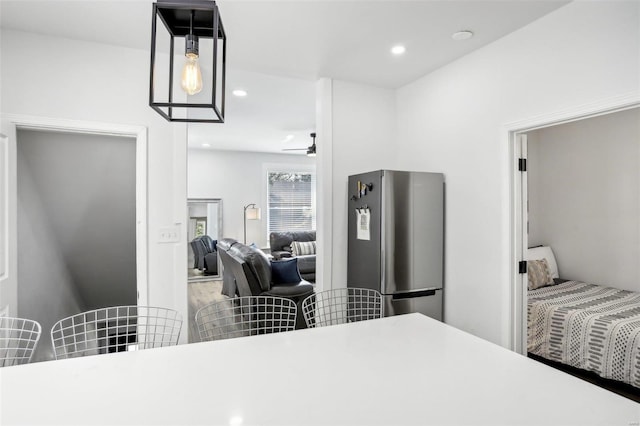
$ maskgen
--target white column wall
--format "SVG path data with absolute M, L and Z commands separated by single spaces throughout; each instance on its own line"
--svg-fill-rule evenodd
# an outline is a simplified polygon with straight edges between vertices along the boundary
M 330 198 L 331 208 L 331 218 L 324 217 L 325 225 L 331 229 L 331 282 L 323 281 L 324 289 L 333 288 L 345 288 L 347 279 L 347 221 L 348 217 L 347 202 L 349 197 L 347 180 L 349 175 L 381 169 L 393 169 L 397 166 L 395 160 L 397 153 L 395 92 L 391 90 L 337 80 L 333 80 L 331 85 L 325 86 L 325 90 L 331 90 L 331 95 L 325 98 L 325 102 L 331 102 L 332 128 L 330 155 L 331 169 L 329 174 L 323 174 L 323 202 Z M 323 158 L 320 167 L 325 171 L 327 158 Z M 325 142 L 321 135 L 320 142 Z M 326 149 L 319 146 L 319 150 Z

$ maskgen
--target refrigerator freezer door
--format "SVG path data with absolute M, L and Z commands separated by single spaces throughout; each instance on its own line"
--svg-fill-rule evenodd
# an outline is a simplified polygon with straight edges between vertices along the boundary
M 428 290 L 422 290 L 410 293 L 404 293 L 392 295 L 387 295 L 383 296 L 384 310 L 384 316 L 390 316 L 409 313 L 421 313 L 432 318 L 443 321 L 443 311 L 442 307 L 443 301 L 443 294 L 442 289 L 430 289 Z

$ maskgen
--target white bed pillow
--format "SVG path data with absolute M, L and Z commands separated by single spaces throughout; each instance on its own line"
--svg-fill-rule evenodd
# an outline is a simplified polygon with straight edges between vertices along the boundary
M 527 251 L 526 258 L 525 260 L 537 260 L 546 259 L 548 263 L 551 276 L 551 278 L 559 278 L 558 268 L 555 257 L 552 250 L 550 246 L 542 246 L 540 247 L 529 248 Z

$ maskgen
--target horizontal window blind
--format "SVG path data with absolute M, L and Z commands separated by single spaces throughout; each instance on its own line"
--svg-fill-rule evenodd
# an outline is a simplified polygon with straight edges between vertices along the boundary
M 269 171 L 268 176 L 268 233 L 273 232 L 314 230 L 316 225 L 315 202 L 315 173 L 309 172 L 279 172 Z

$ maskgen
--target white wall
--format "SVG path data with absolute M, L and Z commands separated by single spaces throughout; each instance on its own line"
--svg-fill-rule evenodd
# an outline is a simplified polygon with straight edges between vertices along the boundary
M 247 244 L 254 242 L 261 248 L 268 247 L 266 203 L 267 178 L 266 173 L 269 167 L 299 168 L 303 170 L 315 170 L 315 159 L 300 155 L 276 154 L 232 151 L 189 149 L 188 154 L 188 198 L 221 198 L 223 209 L 221 238 L 233 238 L 243 242 L 243 207 L 254 202 L 262 211 L 261 220 L 247 220 Z
M 139 242 L 148 246 L 148 304 L 178 309 L 187 319 L 186 253 L 186 125 L 167 122 L 148 106 L 149 74 L 149 52 L 132 49 L 13 31 L 3 29 L 1 33 L 1 113 L 126 125 L 146 126 L 148 130 L 148 241 Z M 158 244 L 159 228 L 176 225 L 180 234 L 180 243 Z M 2 133 L 8 122 L 5 118 Z M 186 332 L 181 336 L 186 340 Z
M 510 236 L 509 173 L 511 160 L 503 126 L 510 123 L 631 93 L 640 95 L 640 2 L 573 2 L 533 23 L 398 90 L 397 95 L 398 129 L 395 148 L 398 153 L 398 168 L 444 172 L 446 180 L 445 316 L 447 323 L 504 346 L 509 344 L 510 306 Z
M 207 225 L 208 227 L 207 231 L 210 236 L 215 236 L 215 239 L 218 239 L 219 231 L 218 227 L 219 221 L 219 203 L 213 203 L 207 205 Z
M 331 91 L 330 97 L 332 116 L 332 136 L 330 158 L 323 156 L 321 161 L 331 161 L 331 173 L 323 176 L 325 187 L 331 190 L 323 192 L 323 200 L 330 196 L 332 206 L 331 229 L 332 229 L 330 258 L 332 263 L 331 279 L 330 283 L 323 282 L 323 289 L 334 288 L 345 288 L 347 281 L 347 217 L 348 186 L 347 181 L 349 175 L 381 169 L 392 169 L 396 168 L 397 140 L 395 135 L 396 111 L 394 90 L 384 89 L 342 81 L 335 80 L 328 87 Z M 324 149 L 319 145 L 318 150 Z M 324 201 L 318 200 L 319 205 Z
M 529 246 L 550 245 L 554 251 L 561 277 L 640 292 L 640 170 L 640 109 L 629 110 L 528 132 Z

